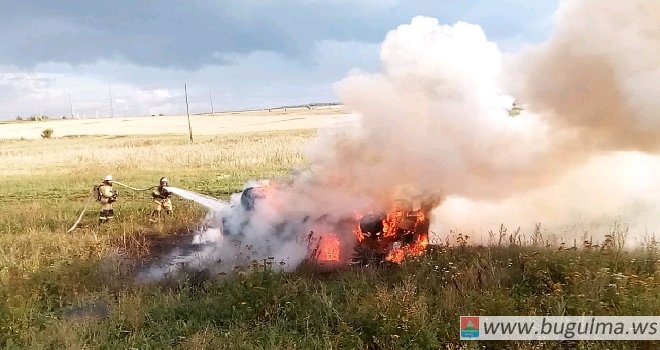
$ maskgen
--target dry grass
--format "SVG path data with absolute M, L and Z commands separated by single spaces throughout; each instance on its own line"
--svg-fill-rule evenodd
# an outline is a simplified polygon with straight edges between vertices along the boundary
M 253 134 L 238 134 L 199 138 L 192 145 L 186 137 L 113 137 L 69 139 L 7 142 L 0 149 L 0 158 L 7 166 L 0 170 L 2 176 L 34 176 L 46 174 L 63 175 L 71 171 L 85 170 L 96 174 L 110 172 L 118 174 L 139 171 L 153 170 L 168 171 L 172 169 L 192 168 L 219 169 L 237 172 L 256 167 L 287 167 L 304 161 L 300 153 L 301 145 L 313 135 L 313 131 L 299 131 L 295 130 L 284 134 L 268 132 Z
M 156 184 L 161 175 L 169 176 L 172 185 L 191 188 L 209 194 L 224 197 L 240 189 L 243 183 L 250 178 L 270 176 L 302 163 L 303 159 L 299 151 L 301 145 L 313 135 L 312 131 L 295 131 L 283 133 L 267 133 L 252 135 L 238 135 L 210 138 L 191 145 L 182 139 L 170 138 L 110 138 L 75 140 L 47 140 L 18 142 L 0 150 L 0 162 L 10 165 L 3 170 L 0 186 L 4 189 L 0 197 L 0 208 L 11 215 L 0 215 L 0 258 L 1 266 L 21 266 L 20 270 L 33 271 L 42 267 L 37 261 L 50 262 L 49 256 L 76 256 L 90 253 L 90 246 L 107 239 L 107 233 L 94 229 L 74 235 L 62 234 L 74 221 L 90 192 L 92 185 L 99 182 L 105 174 L 112 173 L 116 180 L 138 187 L 148 187 Z M 119 187 L 124 193 L 117 204 L 122 231 L 132 236 L 145 225 L 140 216 L 150 210 L 149 196 L 142 192 L 135 192 Z M 175 199 L 176 211 L 192 220 L 198 216 L 200 208 L 190 209 L 189 203 Z M 166 232 L 174 227 L 162 227 Z M 92 250 L 99 252 L 107 247 Z M 195 186 L 202 181 L 204 186 Z M 95 206 L 90 211 L 96 213 Z
M 121 196 L 116 205 L 116 220 L 107 227 L 97 228 L 98 205 L 94 202 L 78 229 L 69 234 L 65 233 L 76 219 L 91 191 L 91 187 L 110 172 L 119 181 L 138 187 L 147 187 L 156 184 L 160 176 L 168 176 L 173 185 L 225 198 L 240 189 L 247 179 L 273 176 L 303 162 L 299 147 L 315 133 L 304 130 L 243 135 L 239 134 L 199 138 L 191 145 L 185 137 L 97 137 L 7 142 L 0 144 L 0 163 L 8 165 L 2 169 L 0 203 L 0 239 L 0 298 L 7 301 L 0 308 L 0 347 L 10 338 L 29 345 L 41 326 L 40 316 L 89 299 L 126 290 L 130 272 L 137 262 L 160 249 L 154 242 L 177 233 L 184 233 L 205 214 L 204 207 L 173 197 L 177 219 L 163 218 L 162 222 L 152 223 L 147 220 L 152 205 L 148 193 L 131 191 L 120 187 Z M 68 324 L 50 321 L 45 334 L 63 332 L 60 336 L 63 348 L 79 348 L 80 343 L 74 342 Z M 135 304 L 125 308 L 134 313 L 129 316 L 133 325 L 139 323 L 140 316 Z

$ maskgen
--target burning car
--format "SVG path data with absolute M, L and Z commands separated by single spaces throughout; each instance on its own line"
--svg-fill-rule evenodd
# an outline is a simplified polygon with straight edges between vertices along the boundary
M 291 226 L 300 231 L 295 236 L 308 238 L 310 250 L 310 259 L 324 265 L 359 264 L 363 265 L 378 264 L 385 262 L 400 263 L 408 256 L 417 256 L 423 254 L 429 242 L 429 219 L 430 209 L 415 207 L 409 201 L 399 200 L 394 203 L 388 212 L 355 213 L 351 216 L 339 219 L 325 216 L 315 217 L 306 214 L 296 217 L 288 217 L 277 222 L 271 223 L 271 235 L 279 236 L 286 232 L 291 233 Z M 240 215 L 240 220 L 231 220 L 231 225 L 223 218 L 223 235 L 233 236 L 239 238 L 243 236 L 254 215 L 256 206 L 261 204 L 274 205 L 272 192 L 279 184 L 258 185 L 246 188 L 240 193 L 240 208 L 236 208 L 234 215 Z
M 313 258 L 322 263 L 337 263 L 349 260 L 354 263 L 363 265 L 367 264 L 387 262 L 400 263 L 408 256 L 418 256 L 423 254 L 429 242 L 429 227 L 428 212 L 421 209 L 414 210 L 409 204 L 403 201 L 397 204 L 403 204 L 394 207 L 390 213 L 380 213 L 356 214 L 355 220 L 352 221 L 354 238 L 353 249 L 349 251 L 342 247 L 339 239 L 340 235 L 333 233 L 322 235 L 318 249 Z

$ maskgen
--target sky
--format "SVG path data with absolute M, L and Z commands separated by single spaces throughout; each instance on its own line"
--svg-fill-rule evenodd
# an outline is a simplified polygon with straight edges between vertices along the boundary
M 269 108 L 310 103 L 340 102 L 332 86 L 355 68 L 373 73 L 380 68 L 380 46 L 388 32 L 420 15 L 436 18 L 445 25 L 461 21 L 481 25 L 490 40 L 496 42 L 502 51 L 515 50 L 525 43 L 539 42 L 546 39 L 551 29 L 551 18 L 559 0 L 462 0 L 244 0 L 240 1 L 212 0 L 118 0 L 114 1 L 82 0 L 57 1 L 47 0 L 0 1 L 0 37 L 0 120 L 43 114 L 55 119 L 73 114 L 81 117 L 135 116 L 157 114 L 181 114 L 186 112 L 184 83 L 187 87 L 190 113 L 221 111 Z

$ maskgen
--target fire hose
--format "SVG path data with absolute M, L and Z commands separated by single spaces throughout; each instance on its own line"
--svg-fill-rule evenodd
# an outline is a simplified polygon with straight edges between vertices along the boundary
M 74 230 L 80 222 L 90 203 L 91 203 L 95 196 L 94 197 L 95 191 L 97 189 L 94 188 L 88 200 L 79 216 L 77 220 L 73 225 L 67 232 L 68 233 Z M 113 184 L 117 184 L 124 187 L 137 191 L 146 191 L 157 187 L 159 186 L 152 186 L 148 188 L 140 189 L 132 187 L 117 181 L 113 181 Z
M 117 181 L 113 181 L 112 180 L 113 184 L 117 184 L 136 191 L 143 191 L 150 190 L 157 187 L 159 186 L 152 186 L 148 188 L 142 189 L 140 189 L 129 186 Z

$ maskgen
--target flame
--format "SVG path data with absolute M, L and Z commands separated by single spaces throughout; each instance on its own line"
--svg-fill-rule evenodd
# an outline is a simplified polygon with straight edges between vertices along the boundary
M 277 182 L 264 182 L 259 184 L 253 189 L 261 193 L 264 197 L 264 199 L 271 200 L 274 198 L 274 194 L 275 190 L 279 187 Z
M 355 226 L 353 230 L 353 233 L 357 236 L 358 242 L 362 242 L 365 238 L 365 236 L 360 227 L 360 221 L 364 215 L 364 214 L 355 211 L 353 215 L 356 222 Z
M 382 220 L 383 227 L 382 232 L 376 239 L 379 240 L 395 237 L 397 241 L 401 237 L 396 237 L 401 231 L 408 233 L 416 233 L 418 225 L 426 220 L 425 214 L 421 210 L 411 211 L 401 210 L 398 207 Z M 316 251 L 317 261 L 322 262 L 340 262 L 340 241 L 337 235 L 333 234 L 320 235 L 320 242 Z M 391 252 L 386 256 L 386 260 L 396 263 L 401 263 L 406 257 L 422 255 L 429 243 L 428 236 L 426 233 L 417 235 L 415 243 L 406 245 Z M 355 222 L 352 230 L 358 242 L 363 242 L 368 236 L 360 230 L 360 220 L 364 217 L 365 213 L 353 212 L 353 218 Z M 402 225 L 401 224 L 403 220 L 407 221 Z
M 404 211 L 397 211 L 388 215 L 383 221 L 383 237 L 388 237 L 396 235 L 396 228 L 402 220 L 404 216 Z
M 399 248 L 394 251 L 388 254 L 386 258 L 387 261 L 394 262 L 398 264 L 402 262 L 405 256 L 405 252 L 404 248 Z
M 328 261 L 332 261 L 339 262 L 340 243 L 338 238 L 334 235 L 325 235 L 320 237 L 321 239 L 318 254 L 318 260 L 327 262 Z
M 396 229 L 407 214 L 403 211 L 399 210 L 387 215 L 386 218 L 382 220 L 383 226 L 383 237 L 390 237 L 396 235 Z M 420 210 L 415 213 L 416 217 L 416 221 L 413 228 L 416 228 L 418 224 L 425 221 L 425 214 Z M 355 232 L 360 242 L 364 239 L 364 235 L 359 228 L 359 223 L 358 227 Z
M 406 256 L 419 256 L 423 254 L 425 250 L 428 245 L 428 235 L 420 235 L 415 243 L 407 247 L 403 247 L 399 248 L 392 252 L 390 252 L 386 258 L 387 261 L 393 262 L 398 264 L 401 263 Z
M 419 224 L 425 222 L 426 218 L 423 212 L 419 210 L 413 212 L 409 212 L 402 210 L 395 210 L 386 216 L 382 221 L 383 227 L 382 234 L 382 238 L 392 237 L 396 236 L 399 226 L 404 219 L 414 217 L 415 221 L 410 231 L 415 232 Z M 410 245 L 399 248 L 391 252 L 387 255 L 386 260 L 397 263 L 401 263 L 406 256 L 418 256 L 423 254 L 428 244 L 428 235 L 424 234 L 420 234 L 417 238 L 416 242 Z M 359 221 L 364 215 L 356 212 L 355 217 L 358 223 L 354 229 L 354 234 L 356 235 L 358 242 L 362 242 L 366 237 L 360 228 Z
M 253 190 L 256 194 L 258 193 L 260 197 L 267 206 L 277 211 L 279 211 L 284 205 L 281 201 L 276 198 L 276 191 L 281 187 L 279 183 L 272 181 L 262 182 L 254 186 Z
M 428 237 L 429 236 L 425 234 L 423 235 L 418 236 L 417 242 L 409 247 L 409 255 L 412 256 L 418 256 L 423 254 L 425 250 L 429 243 Z
M 354 229 L 353 231 L 357 237 L 358 241 L 358 242 L 362 242 L 365 238 L 364 232 L 363 234 L 360 227 L 360 226 L 359 222 Z

